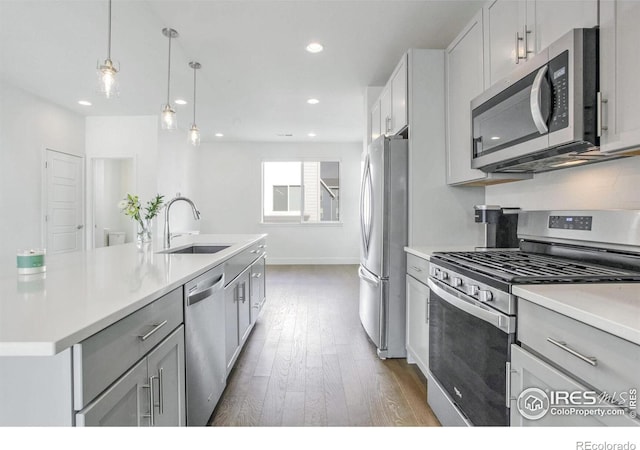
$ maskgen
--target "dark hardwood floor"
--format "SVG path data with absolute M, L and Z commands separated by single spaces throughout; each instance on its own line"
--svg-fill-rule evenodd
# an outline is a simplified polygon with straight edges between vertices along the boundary
M 227 386 L 210 422 L 214 426 L 431 426 L 440 424 L 426 402 L 426 382 L 415 366 L 407 364 L 405 359 L 379 360 L 359 321 L 358 310 L 359 283 L 356 266 L 267 266 L 267 303 L 228 380 Z

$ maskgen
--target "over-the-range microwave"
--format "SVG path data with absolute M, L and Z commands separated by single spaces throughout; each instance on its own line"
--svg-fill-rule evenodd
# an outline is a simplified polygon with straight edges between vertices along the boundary
M 471 102 L 472 132 L 472 167 L 487 172 L 541 172 L 578 164 L 615 158 L 611 155 L 604 155 L 599 152 L 599 120 L 598 29 L 573 29 L 519 67 L 509 76 L 499 81 Z

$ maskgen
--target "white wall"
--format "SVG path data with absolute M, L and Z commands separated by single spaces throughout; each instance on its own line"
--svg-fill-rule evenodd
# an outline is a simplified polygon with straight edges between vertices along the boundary
M 158 116 L 94 116 L 86 118 L 86 156 L 89 168 L 93 158 L 134 158 L 134 165 L 135 181 L 132 193 L 139 194 L 142 204 L 155 196 L 158 191 Z M 93 212 L 92 197 L 93 175 L 91 170 L 87 170 L 87 227 L 93 227 L 92 210 Z M 131 220 L 131 229 L 126 231 L 132 232 L 135 226 Z M 88 233 L 88 242 L 91 242 L 91 233 Z
M 308 264 L 335 263 L 356 264 L 359 260 L 359 195 L 361 143 L 328 144 L 312 143 L 203 143 L 198 153 L 197 176 L 198 183 L 197 194 L 194 199 L 202 213 L 201 228 L 202 233 L 268 233 L 268 262 L 272 264 Z M 261 208 L 262 184 L 261 165 L 263 161 L 331 159 L 341 160 L 341 179 L 342 225 L 292 224 L 261 224 Z
M 499 185 L 486 187 L 486 203 L 507 206 L 518 206 L 525 210 L 566 209 L 640 209 L 640 156 L 593 164 L 589 166 L 570 168 L 534 175 L 534 179 Z
M 157 191 L 165 197 L 165 202 L 169 201 L 179 193 L 184 197 L 195 200 L 197 180 L 195 175 L 198 171 L 197 167 L 200 150 L 188 143 L 188 134 L 186 130 L 176 130 L 171 132 L 160 131 L 158 138 L 158 156 Z M 195 231 L 200 229 L 200 223 L 194 219 L 191 207 L 186 202 L 177 202 L 170 208 L 171 220 L 171 232 L 176 233 L 188 231 Z M 164 211 L 159 217 L 157 227 L 158 235 L 163 232 Z
M 42 239 L 42 215 L 41 211 L 42 187 L 45 148 L 82 156 L 85 152 L 85 127 L 84 118 L 68 110 L 52 104 L 22 90 L 0 82 L 0 211 L 0 268 L 15 267 L 15 253 L 18 248 L 31 248 L 44 246 Z

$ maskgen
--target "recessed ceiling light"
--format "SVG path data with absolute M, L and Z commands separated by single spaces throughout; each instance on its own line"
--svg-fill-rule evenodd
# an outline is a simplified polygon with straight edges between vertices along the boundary
M 183 99 L 176 99 L 175 102 L 177 105 L 186 105 L 187 103 L 187 101 Z
M 498 140 L 501 138 L 498 136 L 493 136 L 492 135 L 491 140 Z
M 314 98 L 311 98 L 307 100 L 307 103 L 313 105 L 318 104 L 319 102 L 319 100 Z
M 86 100 L 79 100 L 78 103 L 79 104 L 83 106 L 92 106 L 92 103 Z
M 215 136 L 218 137 L 222 137 L 225 135 L 221 133 L 215 133 Z
M 306 50 L 311 53 L 318 53 L 322 51 L 323 51 L 323 46 L 319 43 L 315 42 L 311 42 L 306 46 Z
M 316 134 L 312 132 L 311 132 L 307 134 L 309 135 L 307 136 L 312 137 L 316 137 Z

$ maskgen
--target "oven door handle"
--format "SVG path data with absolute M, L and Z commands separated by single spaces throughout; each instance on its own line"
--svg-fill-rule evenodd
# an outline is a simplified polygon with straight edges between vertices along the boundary
M 433 293 L 449 304 L 490 324 L 509 334 L 515 333 L 515 318 L 500 313 L 493 310 L 476 300 L 439 283 L 430 278 L 428 280 L 428 286 Z

